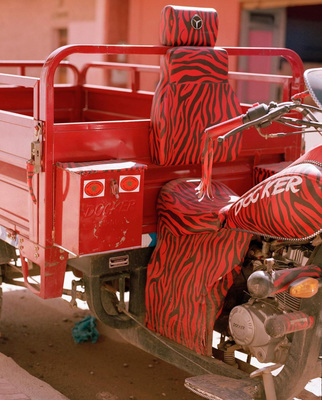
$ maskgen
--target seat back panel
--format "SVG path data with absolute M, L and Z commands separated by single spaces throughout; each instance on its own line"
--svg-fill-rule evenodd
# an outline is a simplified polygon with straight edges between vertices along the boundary
M 180 7 L 168 6 L 163 9 L 161 20 L 161 41 L 163 45 L 179 46 L 169 49 L 161 61 L 160 81 L 157 86 L 151 108 L 150 145 L 152 161 L 159 165 L 172 165 L 195 164 L 201 162 L 205 139 L 205 129 L 212 125 L 222 122 L 241 114 L 241 109 L 238 101 L 228 81 L 228 55 L 224 49 L 214 47 L 218 29 L 218 22 L 217 13 L 214 9 L 204 8 Z M 235 157 L 235 152 L 229 151 L 230 141 L 223 144 L 216 143 L 215 151 L 219 156 L 216 161 L 229 161 Z

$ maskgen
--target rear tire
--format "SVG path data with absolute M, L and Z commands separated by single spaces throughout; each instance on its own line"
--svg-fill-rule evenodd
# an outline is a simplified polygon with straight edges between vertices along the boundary
M 2 301 L 3 295 L 2 286 L 0 286 L 0 318 L 1 320 L 2 306 Z M 0 278 L 1 280 L 1 276 Z
M 274 379 L 275 389 L 278 400 L 285 400 L 292 399 L 300 393 L 304 388 L 308 381 L 319 376 L 317 370 L 317 365 L 320 349 L 321 342 L 319 337 L 316 334 L 314 327 L 310 332 L 310 330 L 296 333 L 294 336 L 287 360 L 282 370 Z
M 303 300 L 301 311 L 313 316 L 315 320 L 314 327 L 305 331 L 295 332 L 287 359 L 282 370 L 274 379 L 275 389 L 276 395 L 279 400 L 287 400 L 292 399 L 302 391 L 309 380 L 320 376 L 320 371 L 318 369 L 318 361 L 321 345 L 321 322 L 322 312 L 320 312 L 322 303 L 322 292 L 321 288 L 316 295 L 310 299 Z

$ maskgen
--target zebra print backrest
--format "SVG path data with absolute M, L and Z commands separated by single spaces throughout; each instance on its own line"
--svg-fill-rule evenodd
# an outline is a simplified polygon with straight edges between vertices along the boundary
M 205 139 L 204 131 L 207 127 L 239 115 L 241 111 L 239 103 L 228 81 L 228 56 L 224 49 L 213 47 L 216 39 L 218 22 L 216 10 L 212 9 L 187 8 L 167 6 L 162 12 L 161 25 L 161 36 L 162 44 L 183 46 L 170 48 L 161 61 L 160 81 L 157 86 L 152 104 L 151 114 L 150 145 L 152 161 L 160 165 L 172 165 L 200 163 Z M 229 161 L 232 156 L 230 151 L 219 149 L 223 156 L 217 161 Z M 192 23 L 194 17 L 196 21 Z
M 161 15 L 160 32 L 160 40 L 162 45 L 169 46 L 215 46 L 218 29 L 218 18 L 216 10 L 212 8 L 200 8 L 171 6 L 167 6 L 163 8 Z

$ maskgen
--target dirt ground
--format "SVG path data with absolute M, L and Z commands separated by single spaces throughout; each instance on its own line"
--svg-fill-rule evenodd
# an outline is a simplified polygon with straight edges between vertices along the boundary
M 126 343 L 112 330 L 108 331 L 108 336 L 102 334 L 95 344 L 88 342 L 75 345 L 71 331 L 75 323 L 83 319 L 89 312 L 85 310 L 71 308 L 67 302 L 61 299 L 45 300 L 40 299 L 26 290 L 18 290 L 14 287 L 8 286 L 3 296 L 3 304 L 1 322 L 0 352 L 14 359 L 16 363 L 33 375 L 43 380 L 72 400 L 150 400 L 154 399 L 173 400 L 200 400 L 200 397 L 195 395 L 184 388 L 183 383 L 188 374 Z
M 1 321 L 0 352 L 12 358 L 18 364 L 31 374 L 48 383 L 71 400 L 200 400 L 201 398 L 185 389 L 183 383 L 188 374 L 126 343 L 112 330 L 107 330 L 98 325 L 98 330 L 104 330 L 95 344 L 89 342 L 78 344 L 74 342 L 71 331 L 75 324 L 89 314 L 88 310 L 71 308 L 64 299 L 41 300 L 27 290 L 5 285 Z M 306 396 L 301 396 L 301 400 L 315 400 L 320 398 L 308 392 Z

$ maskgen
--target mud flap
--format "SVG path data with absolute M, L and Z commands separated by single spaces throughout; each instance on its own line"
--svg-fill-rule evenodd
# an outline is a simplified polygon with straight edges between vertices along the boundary
M 253 400 L 255 395 L 258 391 L 258 387 L 260 384 L 251 379 L 236 379 L 218 375 L 210 374 L 208 375 L 203 375 L 187 378 L 185 381 L 185 387 L 195 393 L 204 398 L 211 400 L 231 400 L 235 399 L 242 400 Z

